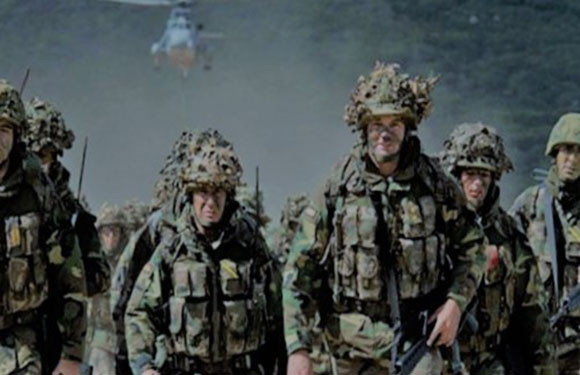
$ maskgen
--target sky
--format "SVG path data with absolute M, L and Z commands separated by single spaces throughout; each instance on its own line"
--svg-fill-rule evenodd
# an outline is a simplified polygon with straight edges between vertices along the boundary
M 429 61 L 444 57 L 444 50 L 434 53 L 424 41 L 421 26 L 395 16 L 388 2 L 329 0 L 317 2 L 295 1 L 238 0 L 200 1 L 194 9 L 196 19 L 209 32 L 223 33 L 224 38 L 208 41 L 213 57 L 212 70 L 206 71 L 197 65 L 185 80 L 174 67 L 166 64 L 156 71 L 149 53 L 150 46 L 161 36 L 170 9 L 165 7 L 146 7 L 93 0 L 60 1 L 29 0 L 13 6 L 0 7 L 0 48 L 0 75 L 18 85 L 28 67 L 32 71 L 23 96 L 27 100 L 37 96 L 52 103 L 60 109 L 77 138 L 72 150 L 66 151 L 62 162 L 71 171 L 74 190 L 78 184 L 83 138 L 89 137 L 83 191 L 94 212 L 105 202 L 121 204 L 130 199 L 150 200 L 154 181 L 172 144 L 184 129 L 215 127 L 233 143 L 245 170 L 244 180 L 253 184 L 255 167 L 259 166 L 267 213 L 276 220 L 287 196 L 294 193 L 316 191 L 333 166 L 357 138 L 342 121 L 344 107 L 359 76 L 368 74 L 377 59 L 401 63 L 403 70 L 415 75 L 441 74 L 441 82 L 433 93 L 434 112 L 419 129 L 425 152 L 436 152 L 455 124 L 468 121 L 498 122 L 506 105 L 500 99 L 459 91 L 463 85 L 447 81 L 444 72 L 433 72 Z M 509 205 L 518 192 L 513 183 L 521 174 L 502 179 L 505 204 Z M 372 42 L 378 35 L 393 40 L 393 48 L 375 49 Z M 515 135 L 503 129 L 508 145 Z M 402 47 L 394 42 L 402 39 L 411 41 Z

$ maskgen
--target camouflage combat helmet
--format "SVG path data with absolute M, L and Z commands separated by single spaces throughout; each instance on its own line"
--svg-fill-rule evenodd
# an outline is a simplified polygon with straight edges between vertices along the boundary
M 156 182 L 154 186 L 153 193 L 153 197 L 150 204 L 151 210 L 155 210 L 160 208 L 168 201 L 175 189 L 174 190 L 175 177 L 169 174 L 162 173 L 159 178 Z
M 359 77 L 356 87 L 350 98 L 350 102 L 345 109 L 344 121 L 354 130 L 364 129 L 371 117 L 391 114 L 403 116 L 411 121 L 413 127 L 420 123 L 422 119 L 428 115 L 432 106 L 430 92 L 439 78 L 427 78 L 418 77 L 412 78 L 405 74 L 399 73 L 399 64 L 385 64 L 377 61 L 374 69 L 368 77 Z
M 548 156 L 554 156 L 555 154 L 556 147 L 562 144 L 573 144 L 580 145 L 580 113 L 567 113 L 562 116 L 554 126 L 551 132 L 547 145 L 545 154 Z
M 98 230 L 104 226 L 111 225 L 116 225 L 120 226 L 124 228 L 127 224 L 127 217 L 125 214 L 124 210 L 115 205 L 104 203 L 99 212 L 97 220 L 95 225 Z
M 292 222 L 297 223 L 301 214 L 307 207 L 309 203 L 309 200 L 306 194 L 303 193 L 289 196 L 283 208 L 281 219 L 281 225 L 288 226 Z
M 127 202 L 123 208 L 125 214 L 127 219 L 127 223 L 128 227 L 132 230 L 136 230 L 146 223 L 146 221 L 149 214 L 149 206 L 146 204 L 135 199 L 131 199 L 131 200 Z
M 66 127 L 64 119 L 60 111 L 52 105 L 37 98 L 33 98 L 26 106 L 26 110 L 28 122 L 28 128 L 25 135 L 25 141 L 30 150 L 34 152 L 38 152 L 44 148 L 50 146 L 54 148 L 58 155 L 62 155 L 63 151 L 71 148 L 75 139 L 74 133 Z
M 5 119 L 14 125 L 16 134 L 21 134 L 26 124 L 26 115 L 24 105 L 21 99 L 19 92 L 5 80 L 0 80 L 0 119 Z
M 494 173 L 498 180 L 504 172 L 508 172 L 513 170 L 513 164 L 505 152 L 505 148 L 502 139 L 493 127 L 479 123 L 465 123 L 456 127 L 447 140 L 444 141 L 443 151 L 439 154 L 443 167 L 452 173 L 457 173 L 457 167 L 472 168 L 479 168 L 488 170 Z
M 244 183 L 242 183 L 236 190 L 236 201 L 240 203 L 251 215 L 255 217 L 257 212 L 256 201 L 256 190 L 255 188 Z M 269 216 L 265 212 L 263 194 L 264 193 L 260 190 L 258 194 L 259 203 L 260 207 L 260 225 L 263 227 L 267 225 L 271 220 Z
M 242 173 L 242 167 L 232 145 L 224 139 L 220 133 L 214 130 L 208 130 L 200 133 L 196 144 L 187 151 L 188 157 L 180 164 L 178 176 L 180 190 L 189 191 L 193 189 L 200 188 L 223 189 L 230 192 L 234 191 L 239 185 Z

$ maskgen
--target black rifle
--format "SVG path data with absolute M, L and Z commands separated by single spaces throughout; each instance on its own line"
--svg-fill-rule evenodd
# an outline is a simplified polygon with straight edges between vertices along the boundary
M 383 210 L 383 205 L 381 193 L 372 193 L 370 197 L 377 216 L 376 236 L 381 256 L 381 262 L 386 269 L 386 274 L 387 298 L 390 309 L 390 316 L 394 334 L 394 338 L 391 350 L 391 364 L 390 373 L 397 375 L 402 373 L 397 369 L 398 353 L 398 348 L 403 336 L 401 316 L 397 280 L 394 267 L 395 263 L 393 257 L 394 244 L 395 240 L 393 235 L 395 228 L 388 228 Z
M 61 357 L 62 345 L 62 336 L 57 324 L 57 313 L 55 309 L 56 304 L 47 302 L 40 309 L 40 350 L 42 366 L 42 375 L 51 375 L 56 368 Z
M 555 329 L 565 316 L 569 314 L 573 311 L 580 308 L 580 283 L 570 290 L 570 291 L 566 298 L 564 299 L 562 304 L 557 313 L 550 318 L 550 325 L 552 329 Z

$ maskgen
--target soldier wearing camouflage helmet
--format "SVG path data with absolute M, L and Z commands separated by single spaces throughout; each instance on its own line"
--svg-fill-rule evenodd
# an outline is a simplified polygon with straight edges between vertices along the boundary
M 87 340 L 87 345 L 90 349 L 88 353 L 88 361 L 93 370 L 93 375 L 111 375 L 115 373 L 116 337 L 116 333 L 110 306 L 110 292 L 95 295 L 90 301 L 89 308 L 89 332 Z M 99 213 L 96 224 L 102 247 L 111 268 L 114 269 L 121 253 L 127 243 L 130 232 L 127 217 L 124 210 L 115 205 L 104 203 Z
M 397 64 L 378 64 L 368 77 L 361 77 L 346 109 L 345 121 L 361 135 L 350 153 L 339 163 L 326 183 L 323 193 L 304 211 L 284 272 L 283 298 L 286 343 L 289 355 L 288 375 L 311 374 L 312 329 L 318 311 L 322 321 L 323 337 L 332 355 L 332 367 L 335 374 L 375 374 L 396 371 L 402 355 L 410 345 L 426 337 L 429 348 L 414 369 L 412 374 L 439 374 L 442 370 L 442 362 L 437 345 L 450 345 L 455 338 L 462 313 L 475 294 L 484 270 L 485 260 L 482 250 L 483 235 L 472 211 L 468 211 L 463 194 L 435 161 L 422 154 L 416 129 L 431 107 L 430 92 L 437 79 L 412 78 L 399 72 Z M 423 332 L 423 327 L 432 321 L 436 323 L 429 332 Z
M 87 290 L 89 297 L 104 292 L 109 288 L 111 273 L 105 256 L 101 249 L 97 231 L 94 225 L 96 218 L 82 206 L 69 187 L 70 173 L 59 160 L 65 150 L 71 148 L 75 138 L 73 132 L 67 128 L 61 112 L 50 103 L 34 98 L 26 106 L 26 113 L 28 121 L 28 127 L 24 135 L 24 140 L 30 150 L 37 154 L 41 161 L 44 170 L 52 182 L 58 195 L 64 205 L 70 221 L 74 221 L 74 233 L 82 254 L 87 276 Z
M 547 145 L 546 155 L 552 157 L 553 163 L 544 182 L 526 189 L 516 200 L 510 212 L 521 225 L 528 237 L 537 260 L 541 279 L 551 297 L 549 302 L 550 312 L 555 314 L 570 290 L 580 283 L 580 113 L 567 113 L 561 117 L 552 129 Z M 580 374 L 580 311 L 573 311 L 563 318 L 557 328 L 557 353 L 558 371 L 562 374 Z
M 80 255 L 64 238 L 70 229 L 64 211 L 52 186 L 43 172 L 37 157 L 26 151 L 22 142 L 22 135 L 26 125 L 25 110 L 19 94 L 7 81 L 0 80 L 0 208 L 0 313 L 0 375 L 34 375 L 58 373 L 69 375 L 78 373 L 82 356 L 84 335 L 86 327 L 85 306 L 82 297 L 85 292 L 86 281 Z
M 170 222 L 174 221 L 180 216 L 185 204 L 185 198 L 176 187 L 178 183 L 178 171 L 182 163 L 186 162 L 188 154 L 202 145 L 206 139 L 197 131 L 185 131 L 180 134 L 166 159 L 154 188 L 154 196 L 151 203 L 152 211 L 148 217 L 145 224 L 136 231 L 123 251 L 115 269 L 111 289 L 111 307 L 117 331 L 116 370 L 118 375 L 123 375 L 131 372 L 129 365 L 125 335 L 125 327 L 124 316 L 129 298 L 137 278 L 144 265 L 149 259 L 161 240 L 163 228 L 161 220 Z
M 164 225 L 174 233 L 165 232 L 155 252 L 138 277 L 130 299 L 125 318 L 127 344 L 133 373 L 146 375 L 163 373 L 180 374 L 272 374 L 278 361 L 278 368 L 284 368 L 279 277 L 275 274 L 271 258 L 254 220 L 235 202 L 235 190 L 240 184 L 242 168 L 232 146 L 216 131 L 207 131 L 200 134 L 203 141 L 199 147 L 195 147 L 177 170 L 179 190 L 189 199 L 178 220 L 171 222 L 164 220 Z M 165 333 L 172 351 L 169 355 L 161 349 L 157 337 Z
M 472 375 L 502 374 L 517 370 L 517 373 L 535 374 L 548 374 L 553 372 L 548 330 L 547 297 L 539 279 L 538 269 L 531 249 L 524 234 L 518 230 L 516 223 L 500 206 L 500 189 L 498 183 L 503 174 L 513 169 L 512 162 L 506 154 L 502 139 L 493 127 L 479 123 L 467 123 L 457 126 L 446 141 L 439 157 L 444 168 L 458 180 L 473 210 L 477 213 L 487 239 L 486 252 L 488 259 L 485 275 L 478 291 L 476 308 L 471 312 L 479 324 L 479 329 L 474 332 L 474 325 L 466 327 L 459 337 L 462 358 L 468 372 Z

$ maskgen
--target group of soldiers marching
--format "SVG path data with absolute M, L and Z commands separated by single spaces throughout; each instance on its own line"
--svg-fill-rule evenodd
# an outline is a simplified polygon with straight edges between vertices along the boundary
M 554 161 L 540 183 L 522 192 L 508 212 L 500 206 L 500 178 L 514 168 L 496 128 L 477 122 L 457 125 L 435 157 L 422 154 L 417 128 L 432 109 L 431 92 L 438 80 L 401 74 L 398 65 L 377 63 L 370 75 L 359 78 L 345 110 L 345 122 L 357 136 L 351 151 L 335 165 L 316 197 L 298 194 L 287 199 L 278 227 L 268 228 L 270 219 L 264 214 L 260 189 L 242 183 L 242 166 L 232 144 L 214 129 L 182 132 L 162 167 L 150 205 L 131 202 L 125 207 L 105 204 L 95 218 L 69 189 L 69 173 L 58 159 L 75 139 L 56 107 L 36 98 L 25 105 L 16 89 L 0 80 L 0 313 L 0 375 L 81 374 L 109 375 L 204 374 L 290 375 L 385 374 L 580 374 L 580 309 L 580 234 L 580 113 L 565 113 L 552 129 L 545 154 Z

